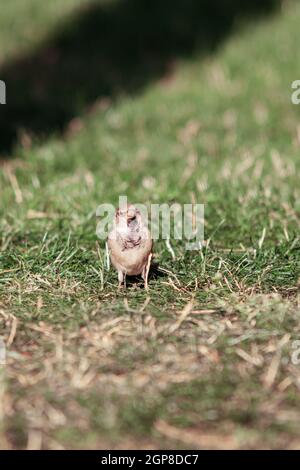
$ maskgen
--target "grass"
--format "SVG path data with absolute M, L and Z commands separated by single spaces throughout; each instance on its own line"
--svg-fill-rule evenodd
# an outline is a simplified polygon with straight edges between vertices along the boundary
M 9 112 L 22 108 L 22 118 L 12 148 L 4 150 L 0 163 L 0 333 L 7 345 L 7 364 L 0 372 L 0 448 L 299 448 L 299 366 L 292 364 L 293 341 L 299 338 L 300 319 L 299 300 L 300 254 L 299 223 L 299 107 L 291 105 L 291 83 L 299 77 L 298 37 L 300 9 L 296 2 L 283 2 L 281 11 L 255 21 L 242 19 L 212 48 L 198 50 L 185 43 L 183 51 L 164 51 L 167 68 L 159 67 L 139 84 L 136 92 L 121 85 L 126 74 L 113 91 L 101 84 L 99 93 L 85 89 L 83 95 L 65 115 L 58 115 L 62 128 L 53 121 L 49 95 L 42 101 L 46 126 L 37 127 L 32 92 L 22 94 L 21 83 L 11 85 L 19 94 L 10 97 L 10 84 L 7 80 L 7 108 L 0 108 L 10 118 L 9 126 L 16 127 Z M 163 240 L 155 243 L 155 259 L 168 273 L 151 279 L 148 293 L 135 284 L 123 292 L 117 291 L 117 274 L 105 268 L 103 243 L 96 240 L 96 207 L 103 202 L 116 202 L 123 193 L 132 201 L 142 203 L 199 202 L 205 204 L 205 247 L 199 252 L 185 252 L 184 243 L 171 240 L 176 257 L 175 261 Z M 41 53 L 48 43 L 71 46 L 62 40 L 62 32 L 81 2 L 70 0 L 58 9 L 34 0 L 12 0 L 1 12 L 1 34 L 0 79 L 15 76 L 25 55 L 34 75 Z M 64 100 L 66 90 L 62 87 L 58 114 L 72 101 Z M 30 71 L 25 83 L 38 87 Z M 109 8 L 118 2 L 101 2 Z M 32 15 L 36 20 L 36 29 L 32 30 Z M 49 83 L 40 79 L 50 94 Z M 185 308 L 186 319 L 178 321 Z

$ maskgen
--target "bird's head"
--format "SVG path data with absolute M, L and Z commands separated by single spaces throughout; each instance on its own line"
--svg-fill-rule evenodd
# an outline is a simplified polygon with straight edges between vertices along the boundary
M 141 213 L 133 204 L 129 204 L 122 207 L 119 207 L 116 211 L 116 220 L 117 224 L 123 224 L 130 227 L 133 227 L 140 224 L 142 220 Z

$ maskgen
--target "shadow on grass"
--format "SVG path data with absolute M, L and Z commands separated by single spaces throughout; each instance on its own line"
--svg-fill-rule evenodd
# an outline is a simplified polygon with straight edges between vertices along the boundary
M 212 53 L 228 36 L 233 30 L 237 22 L 268 14 L 277 9 L 282 0 L 148 0 L 114 0 L 103 4 L 95 3 L 82 7 L 55 30 L 50 37 L 28 56 L 21 57 L 10 63 L 5 64 L 0 73 L 1 80 L 5 80 L 7 87 L 7 104 L 1 107 L 0 122 L 1 135 L 0 140 L 0 154 L 4 155 L 11 152 L 19 137 L 20 131 L 26 130 L 40 137 L 45 137 L 54 132 L 61 132 L 70 120 L 84 111 L 97 100 L 104 98 L 114 99 L 120 95 L 137 93 L 147 84 L 168 74 L 177 58 L 200 54 Z
M 157 280 L 160 278 L 167 278 L 168 276 L 167 272 L 159 267 L 159 263 L 157 261 L 153 261 L 150 268 L 149 275 L 148 277 L 149 281 L 153 280 Z M 144 289 L 144 281 L 141 276 L 126 276 L 126 288 L 137 287 Z

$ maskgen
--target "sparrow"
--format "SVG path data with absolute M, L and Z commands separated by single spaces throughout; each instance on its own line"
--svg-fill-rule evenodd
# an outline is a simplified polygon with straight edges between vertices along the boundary
M 141 275 L 144 281 L 145 288 L 148 289 L 148 277 L 152 255 L 152 249 L 153 243 L 147 225 L 147 221 L 145 221 L 140 211 L 133 204 L 129 204 L 117 209 L 115 215 L 113 222 L 113 226 L 108 236 L 108 244 L 111 262 L 118 272 L 119 288 L 126 287 L 126 275 Z

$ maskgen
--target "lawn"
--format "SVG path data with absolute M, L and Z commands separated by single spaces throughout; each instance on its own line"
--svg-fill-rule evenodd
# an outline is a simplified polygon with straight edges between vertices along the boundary
M 171 448 L 300 448 L 300 365 L 293 359 L 300 333 L 300 241 L 299 234 L 300 206 L 299 170 L 300 132 L 300 107 L 291 103 L 291 83 L 300 77 L 299 33 L 300 5 L 294 1 L 236 2 L 186 1 L 186 11 L 180 2 L 167 0 L 164 7 L 156 0 L 148 10 L 143 0 L 65 1 L 12 0 L 0 8 L 0 79 L 7 83 L 7 105 L 0 105 L 0 334 L 6 344 L 6 366 L 0 366 L 0 448 L 40 449 Z M 205 203 L 205 243 L 199 251 L 185 251 L 185 241 L 170 241 L 175 256 L 163 239 L 155 243 L 154 257 L 161 270 L 151 277 L 147 292 L 138 281 L 118 292 L 117 272 L 106 267 L 104 242 L 96 238 L 96 207 L 103 203 L 117 203 L 120 194 L 137 203 Z

